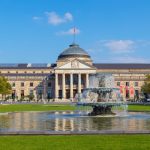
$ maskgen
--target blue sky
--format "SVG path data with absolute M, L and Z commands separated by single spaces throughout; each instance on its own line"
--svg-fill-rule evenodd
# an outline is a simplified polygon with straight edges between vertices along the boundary
M 90 54 L 94 62 L 113 63 L 117 62 L 120 63 L 150 63 L 150 1 L 148 0 L 0 0 L 0 63 L 54 63 L 56 60 L 58 55 L 73 41 L 72 28 L 76 25 L 76 42 Z

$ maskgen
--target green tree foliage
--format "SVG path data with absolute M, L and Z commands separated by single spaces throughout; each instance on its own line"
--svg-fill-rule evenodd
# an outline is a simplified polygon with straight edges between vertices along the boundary
M 4 95 L 7 96 L 5 95 L 11 94 L 12 90 L 11 86 L 7 79 L 4 77 L 0 77 L 0 94 Z
M 141 89 L 143 93 L 150 94 L 150 75 L 146 75 L 146 77 L 143 87 L 142 85 L 142 89 Z

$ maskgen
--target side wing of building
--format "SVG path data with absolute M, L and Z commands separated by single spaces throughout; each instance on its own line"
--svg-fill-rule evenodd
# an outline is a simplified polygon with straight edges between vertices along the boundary
M 120 88 L 120 90 L 124 98 L 131 100 L 136 100 L 140 98 L 141 94 L 141 87 L 144 83 L 145 76 L 148 74 L 150 74 L 150 64 L 121 64 L 115 63 L 117 64 L 93 64 L 97 69 L 97 73 L 112 73 L 115 78 L 115 83 L 116 87 Z
M 27 96 L 32 95 L 37 96 L 34 98 L 38 99 L 45 98 L 50 98 L 54 97 L 53 93 L 53 80 L 54 82 L 53 75 L 53 65 L 45 64 L 0 64 L 0 76 L 3 76 L 7 78 L 10 83 L 12 87 L 12 98 L 19 99 L 17 100 L 23 99 Z

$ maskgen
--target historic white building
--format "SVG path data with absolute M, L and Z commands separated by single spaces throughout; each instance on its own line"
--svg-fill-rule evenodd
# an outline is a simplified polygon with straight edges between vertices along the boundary
M 145 76 L 146 74 L 150 74 L 150 64 L 120 64 L 118 63 L 114 64 L 110 64 L 94 63 L 88 53 L 77 45 L 78 44 L 73 43 L 59 55 L 56 63 L 52 64 L 0 64 L 0 76 L 4 76 L 8 79 L 12 86 L 13 91 L 11 96 L 15 99 L 24 99 L 24 97 L 30 95 L 34 95 L 35 100 L 44 98 L 45 99 L 52 99 L 56 101 L 59 100 L 73 100 L 73 99 L 77 93 L 81 93 L 83 89 L 89 87 L 89 77 L 91 74 L 102 73 L 110 73 L 114 75 L 115 81 L 115 86 L 119 88 L 124 98 L 131 99 L 131 100 L 139 97 L 141 88 L 144 82 Z

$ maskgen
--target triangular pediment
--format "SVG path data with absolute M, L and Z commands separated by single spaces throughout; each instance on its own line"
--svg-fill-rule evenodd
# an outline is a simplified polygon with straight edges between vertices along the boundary
M 77 59 L 75 59 L 73 60 L 68 62 L 57 68 L 62 69 L 91 69 L 94 67 L 92 66 Z

